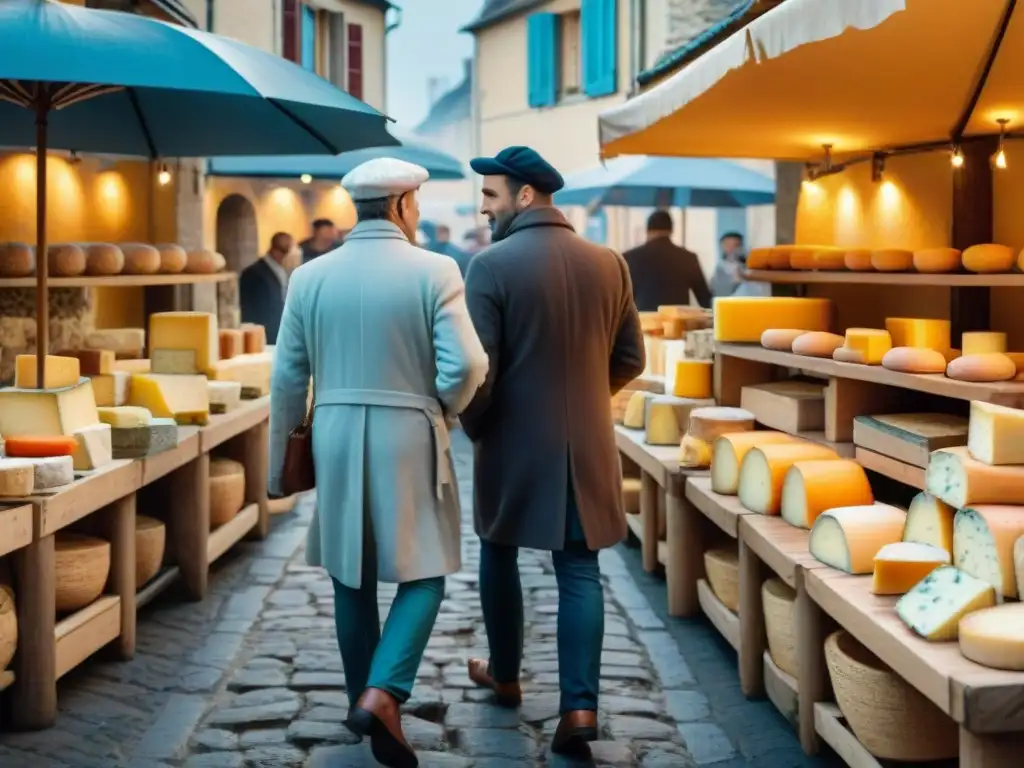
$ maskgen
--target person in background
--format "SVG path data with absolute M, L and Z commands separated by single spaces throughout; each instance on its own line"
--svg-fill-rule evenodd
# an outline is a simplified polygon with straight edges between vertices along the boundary
M 747 281 L 742 277 L 746 262 L 746 255 L 743 236 L 737 232 L 727 232 L 720 239 L 721 256 L 717 263 L 711 282 L 711 291 L 715 297 L 770 295 L 770 286 L 760 283 Z
M 465 279 L 471 257 L 472 255 L 454 245 L 450 240 L 451 235 L 450 228 L 444 224 L 440 224 L 436 226 L 433 239 L 429 247 L 433 251 L 451 257 L 457 264 L 464 279 Z
M 307 263 L 323 254 L 338 248 L 342 244 L 338 230 L 333 222 L 328 219 L 317 219 L 312 224 L 312 236 L 300 243 L 303 263 Z
M 355 203 L 358 221 L 343 247 L 298 268 L 293 276 L 278 341 L 271 390 L 269 492 L 279 497 L 289 432 L 305 418 L 310 376 L 315 386 L 314 452 L 318 504 L 309 528 L 307 556 L 310 565 L 325 567 L 333 580 L 336 626 L 350 707 L 346 723 L 353 732 L 369 737 L 374 758 L 390 768 L 410 768 L 418 762 L 403 733 L 399 708 L 409 697 L 445 591 L 444 577 L 461 569 L 461 509 L 446 423 L 464 410 L 487 375 L 488 361 L 467 311 L 463 281 L 452 260 L 412 245 L 419 216 L 416 192 L 429 175 L 422 167 L 391 158 L 377 158 L 357 166 L 341 180 Z M 399 584 L 382 632 L 378 611 L 377 581 Z
M 558 589 L 557 647 L 561 700 L 551 748 L 555 753 L 588 759 L 590 742 L 598 738 L 597 717 L 605 610 L 598 554 L 626 537 L 619 462 L 608 399 L 644 371 L 645 350 L 626 263 L 616 252 L 581 238 L 551 200 L 563 184 L 562 176 L 535 151 L 526 147 L 509 147 L 492 158 L 472 159 L 471 168 L 483 177 L 481 212 L 491 223 L 493 245 L 472 257 L 466 284 L 468 310 L 491 363 L 485 383 L 462 416 L 462 425 L 475 447 L 474 477 L 475 529 L 481 540 L 479 588 L 490 658 L 469 658 L 468 675 L 477 685 L 492 691 L 498 704 L 517 707 L 522 698 L 520 679 L 523 651 L 523 596 L 517 561 L 519 547 L 551 551 Z
M 637 308 L 641 311 L 656 311 L 658 306 L 669 305 L 689 304 L 691 291 L 700 307 L 711 307 L 711 292 L 696 254 L 672 242 L 673 223 L 668 211 L 656 210 L 649 217 L 647 223 L 647 239 L 645 243 L 625 252 L 623 256 L 629 268 Z
M 293 236 L 287 233 L 279 232 L 272 236 L 268 253 L 243 270 L 239 277 L 238 283 L 241 318 L 243 322 L 259 324 L 265 327 L 268 344 L 275 345 L 287 293 L 290 271 L 298 259 Z

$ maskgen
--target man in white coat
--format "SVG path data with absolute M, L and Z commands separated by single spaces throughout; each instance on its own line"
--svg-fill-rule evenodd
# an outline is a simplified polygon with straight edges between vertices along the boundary
M 326 568 L 334 581 L 337 632 L 351 706 L 347 725 L 360 735 L 369 735 L 375 759 L 391 768 L 414 768 L 418 760 L 402 734 L 399 708 L 408 698 L 444 593 L 444 576 L 460 570 L 460 507 L 447 426 L 468 404 L 487 375 L 488 360 L 469 317 L 459 268 L 450 258 L 413 246 L 419 215 L 416 191 L 429 175 L 422 167 L 385 157 L 365 162 L 342 180 L 356 207 L 358 222 L 341 247 L 298 268 L 292 275 L 277 344 L 271 396 L 270 493 L 279 496 L 287 434 L 304 419 L 310 376 L 315 388 L 313 447 L 317 478 L 317 512 L 309 529 L 308 561 Z M 399 583 L 398 592 L 381 633 L 377 599 L 377 581 Z

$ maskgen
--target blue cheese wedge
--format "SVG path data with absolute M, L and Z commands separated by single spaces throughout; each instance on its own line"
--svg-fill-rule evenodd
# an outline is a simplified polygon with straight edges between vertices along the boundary
M 947 641 L 957 639 L 959 622 L 961 618 L 971 612 L 995 605 L 996 601 L 995 591 L 991 585 L 952 566 L 942 566 L 931 572 L 897 602 L 896 611 L 900 619 L 915 633 L 930 641 Z

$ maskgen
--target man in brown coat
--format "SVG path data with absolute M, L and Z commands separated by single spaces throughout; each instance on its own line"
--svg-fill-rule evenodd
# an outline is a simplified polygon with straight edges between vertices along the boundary
M 515 707 L 522 701 L 519 680 L 523 640 L 523 602 L 517 563 L 518 547 L 551 550 L 559 589 L 558 645 L 562 716 L 551 746 L 555 753 L 589 757 L 589 742 L 597 738 L 596 716 L 604 625 L 604 606 L 597 552 L 622 540 L 626 534 L 619 460 L 615 444 L 609 398 L 645 369 L 644 346 L 627 267 L 619 254 L 580 238 L 550 198 L 564 184 L 558 172 L 529 147 L 509 147 L 493 158 L 476 158 L 470 166 L 483 177 L 481 212 L 490 220 L 493 245 L 473 257 L 467 276 L 467 302 L 473 322 L 491 361 L 486 382 L 462 417 L 463 427 L 475 445 L 474 507 L 476 531 L 481 538 L 480 593 L 490 652 L 490 660 L 470 659 L 469 676 L 479 685 L 493 690 L 499 703 Z

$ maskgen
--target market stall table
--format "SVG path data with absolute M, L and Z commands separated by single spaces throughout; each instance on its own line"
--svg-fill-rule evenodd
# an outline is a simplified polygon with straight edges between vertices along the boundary
M 13 506 L 0 506 L 0 557 L 8 555 L 31 544 L 33 529 L 33 508 L 31 504 L 21 504 Z M 0 670 L 0 691 L 7 689 L 15 680 L 15 672 L 10 669 Z

